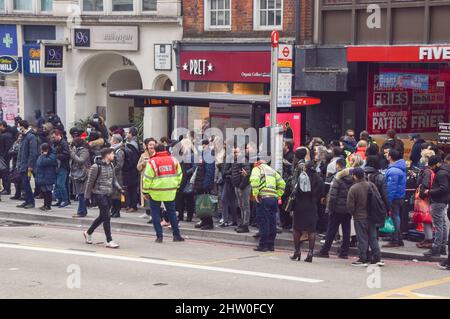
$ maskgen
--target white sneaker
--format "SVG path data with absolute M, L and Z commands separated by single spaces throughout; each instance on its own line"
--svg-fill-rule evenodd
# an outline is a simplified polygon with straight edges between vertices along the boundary
M 107 243 L 106 246 L 108 248 L 118 248 L 119 246 L 120 245 L 114 242 L 115 241 L 111 241 Z
M 143 219 L 148 218 L 148 215 L 147 214 L 143 214 L 138 217 L 140 218 L 145 218 Z
M 91 244 L 93 243 L 92 238 L 92 236 L 87 233 L 87 232 L 86 230 L 83 234 L 85 239 L 86 244 Z

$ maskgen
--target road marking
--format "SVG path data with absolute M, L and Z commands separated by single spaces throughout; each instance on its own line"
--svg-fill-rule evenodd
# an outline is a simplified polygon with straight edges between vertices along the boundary
M 408 298 L 414 299 L 421 298 L 421 294 L 415 293 L 412 291 L 431 287 L 445 284 L 450 283 L 450 277 L 446 277 L 440 279 L 422 282 L 399 288 L 372 295 L 366 296 L 361 299 L 383 299 L 391 297 L 395 297 L 395 295 L 401 295 Z M 442 298 L 449 298 L 447 297 L 439 297 Z
M 320 283 L 324 280 L 308 278 L 275 274 L 251 271 L 224 268 L 199 265 L 184 263 L 180 263 L 168 261 L 148 259 L 137 257 L 130 257 L 115 255 L 85 252 L 81 251 L 47 248 L 32 246 L 13 245 L 5 244 L 0 244 L 0 248 L 21 250 L 45 252 L 59 254 L 92 257 L 107 259 L 151 264 L 201 270 L 235 274 L 247 276 L 259 277 L 291 281 L 311 283 Z

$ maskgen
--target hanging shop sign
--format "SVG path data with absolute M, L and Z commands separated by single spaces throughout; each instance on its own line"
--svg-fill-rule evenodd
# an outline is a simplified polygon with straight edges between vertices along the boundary
M 438 128 L 438 123 L 449 121 L 450 79 L 450 69 L 444 68 L 438 70 L 416 69 L 390 69 L 373 66 L 369 72 L 368 97 L 368 113 L 367 126 L 370 134 L 385 134 L 388 129 L 394 129 L 399 133 L 405 134 L 423 132 L 436 132 Z M 384 73 L 390 74 L 388 78 L 395 74 L 396 81 L 390 81 L 381 80 Z
M 64 65 L 64 55 L 65 49 L 64 45 L 45 44 L 41 43 L 41 50 L 40 48 L 41 56 L 41 62 L 40 66 L 43 73 L 59 72 L 63 71 Z
M 139 47 L 139 31 L 137 26 L 93 26 L 91 27 L 75 28 L 73 32 L 73 44 L 74 48 L 82 50 L 84 49 L 89 50 L 103 50 L 126 51 L 138 51 Z
M 159 71 L 171 71 L 172 69 L 172 45 L 170 44 L 155 44 L 154 47 L 154 70 Z
M 18 62 L 16 58 L 11 56 L 3 55 L 4 56 L 0 56 L 0 74 L 8 75 L 16 72 L 18 68 Z

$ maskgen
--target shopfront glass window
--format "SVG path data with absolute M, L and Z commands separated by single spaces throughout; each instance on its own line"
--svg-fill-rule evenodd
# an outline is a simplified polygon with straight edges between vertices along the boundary
M 425 63 L 423 64 L 370 64 L 369 68 L 368 99 L 368 130 L 371 135 L 385 136 L 387 130 L 392 129 L 406 137 L 410 134 L 415 133 L 421 134 L 423 138 L 435 140 L 439 123 L 447 122 L 450 115 L 450 105 L 449 101 L 450 91 L 450 66 L 445 63 Z
M 53 10 L 53 0 L 41 0 L 41 11 L 49 12 Z
M 259 0 L 259 26 L 265 27 L 274 26 L 281 26 L 282 16 L 282 0 Z
M 101 12 L 105 9 L 104 8 L 103 0 L 83 0 L 83 11 L 97 12 Z
M 209 25 L 212 27 L 230 27 L 231 9 L 231 0 L 209 0 Z
M 145 11 L 156 11 L 157 9 L 157 0 L 142 0 L 142 10 Z
M 115 12 L 122 12 L 133 11 L 133 0 L 112 0 L 112 11 Z
M 13 10 L 18 11 L 32 11 L 32 1 L 30 0 L 14 0 L 13 3 Z

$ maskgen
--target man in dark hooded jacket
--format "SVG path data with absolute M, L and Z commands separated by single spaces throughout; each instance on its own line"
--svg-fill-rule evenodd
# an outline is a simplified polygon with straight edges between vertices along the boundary
M 337 233 L 339 226 L 342 226 L 343 238 L 339 258 L 348 259 L 348 252 L 350 244 L 351 226 L 351 216 L 348 211 L 347 206 L 347 198 L 348 192 L 353 183 L 353 179 L 350 173 L 350 170 L 345 170 L 346 164 L 344 159 L 340 158 L 336 162 L 337 173 L 332 182 L 329 193 L 327 205 L 327 210 L 329 214 L 329 220 L 325 243 L 322 247 L 318 256 L 318 257 L 329 258 L 329 251 Z
M 35 110 L 35 126 L 39 129 L 41 129 L 42 128 L 44 123 L 45 123 L 45 120 L 40 110 Z
M 431 156 L 428 162 L 429 167 L 436 173 L 431 189 L 425 191 L 425 195 L 429 195 L 431 200 L 430 211 L 432 216 L 435 233 L 434 241 L 430 250 L 424 253 L 424 257 L 440 257 L 440 255 L 446 255 L 447 228 L 446 219 L 447 206 L 449 202 L 450 194 L 450 167 L 446 162 L 442 163 L 442 159 L 438 156 Z
M 420 160 L 421 158 L 422 144 L 425 143 L 425 140 L 421 138 L 422 137 L 418 134 L 413 134 L 410 139 L 414 141 L 414 144 L 410 155 L 411 165 L 414 167 L 419 167 Z

